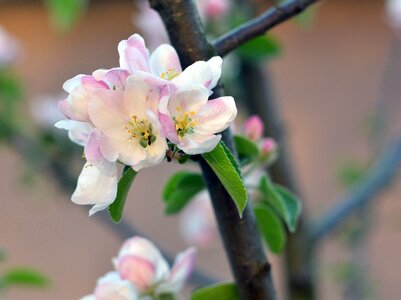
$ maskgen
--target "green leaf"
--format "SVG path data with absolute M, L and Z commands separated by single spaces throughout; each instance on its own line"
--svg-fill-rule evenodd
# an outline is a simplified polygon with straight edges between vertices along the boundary
M 167 182 L 164 188 L 163 193 L 163 198 L 166 203 L 165 212 L 167 215 L 175 214 L 181 211 L 190 200 L 199 192 L 205 188 L 205 183 L 203 178 L 200 174 L 187 171 L 181 171 L 174 174 Z
M 122 176 L 119 181 L 118 186 L 116 199 L 114 201 L 109 207 L 109 214 L 111 218 L 115 223 L 119 223 L 122 217 L 123 211 L 127 196 L 133 181 L 137 174 L 131 167 L 125 167 L 124 172 Z
M 301 211 L 301 203 L 297 197 L 288 190 L 282 186 L 273 184 L 267 176 L 263 176 L 260 181 L 259 187 L 264 197 L 263 202 L 273 208 L 273 209 L 286 223 L 288 228 L 291 232 L 295 231 L 298 218 Z
M 212 169 L 223 185 L 233 200 L 236 206 L 239 213 L 240 217 L 242 217 L 242 213 L 247 203 L 247 191 L 244 184 L 238 164 L 228 148 L 227 148 L 223 142 L 220 142 L 212 152 L 202 154 L 203 157 Z
M 299 198 L 286 188 L 283 186 L 275 184 L 275 188 L 282 198 L 286 213 L 285 216 L 287 225 L 290 231 L 291 232 L 295 232 L 298 220 L 302 210 L 302 204 Z
M 254 142 L 247 138 L 239 135 L 234 135 L 234 140 L 239 157 L 240 161 L 244 164 L 246 164 L 252 161 L 256 158 L 258 157 L 260 152 L 258 147 Z
M 286 233 L 283 224 L 277 216 L 267 205 L 260 204 L 254 206 L 254 211 L 258 227 L 266 243 L 270 250 L 274 253 L 280 253 L 283 249 L 285 245 L 286 241 Z
M 196 289 L 192 294 L 190 300 L 240 300 L 237 289 L 236 285 L 233 283 L 221 283 L 212 285 L 202 288 Z
M 49 10 L 52 23 L 61 31 L 68 31 L 81 15 L 87 7 L 88 1 L 86 0 L 45 0 L 46 5 Z
M 276 56 L 280 53 L 281 49 L 278 41 L 270 35 L 262 35 L 251 40 L 238 48 L 237 52 L 241 58 L 245 60 L 256 61 Z
M 49 284 L 49 280 L 43 275 L 37 271 L 32 269 L 23 267 L 15 268 L 8 271 L 2 276 L 0 280 L 3 289 L 13 285 L 23 286 L 40 287 L 44 287 Z

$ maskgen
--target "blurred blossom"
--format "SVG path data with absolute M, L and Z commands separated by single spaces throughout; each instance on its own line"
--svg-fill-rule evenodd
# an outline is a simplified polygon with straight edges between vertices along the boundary
M 206 21 L 210 19 L 213 20 L 221 17 L 228 13 L 228 12 L 230 8 L 230 1 L 226 0 L 197 0 L 196 2 L 200 13 L 204 20 Z
M 249 139 L 254 140 L 258 140 L 263 136 L 264 132 L 264 126 L 263 122 L 259 116 L 255 115 L 253 115 L 246 120 L 243 126 L 243 129 L 244 133 Z
M 58 100 L 63 97 L 55 97 L 48 95 L 42 96 L 30 102 L 30 111 L 33 119 L 41 128 L 46 129 L 54 128 L 54 124 L 58 121 L 63 118 L 63 114 L 60 111 L 58 107 Z
M 195 245 L 201 247 L 207 247 L 214 241 L 217 233 L 217 228 L 209 194 L 208 191 L 204 190 L 196 195 L 191 201 L 180 216 L 179 227 L 180 232 L 186 242 L 191 245 Z
M 401 29 L 401 0 L 386 0 L 386 11 L 389 24 L 396 29 Z
M 274 139 L 270 138 L 264 138 L 261 140 L 261 144 L 262 154 L 264 155 L 268 155 L 277 150 L 277 145 Z
M 19 53 L 20 49 L 19 44 L 16 39 L 12 36 L 1 26 L 0 27 L 0 69 L 7 67 L 15 61 Z
M 166 43 L 169 41 L 167 33 L 162 20 L 159 15 L 155 10 L 150 7 L 148 1 L 140 1 L 138 4 L 139 11 L 133 17 L 133 21 L 138 27 L 142 33 L 146 38 L 149 49 L 153 50 L 161 44 Z

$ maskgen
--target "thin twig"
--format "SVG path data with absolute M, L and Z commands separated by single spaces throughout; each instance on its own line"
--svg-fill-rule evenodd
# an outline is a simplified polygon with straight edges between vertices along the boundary
M 293 0 L 269 9 L 261 15 L 239 26 L 213 41 L 213 44 L 217 52 L 221 57 L 227 54 L 253 38 L 263 34 L 270 29 L 279 24 L 284 22 L 294 16 L 299 14 L 311 5 L 319 1 L 320 0 Z
M 376 195 L 389 185 L 394 178 L 401 163 L 401 136 L 399 136 L 397 140 L 388 146 L 388 147 L 381 155 L 361 182 L 354 188 L 339 202 L 325 214 L 319 218 L 311 228 L 311 243 L 316 244 L 330 233 L 348 217 L 371 200 L 375 198 Z

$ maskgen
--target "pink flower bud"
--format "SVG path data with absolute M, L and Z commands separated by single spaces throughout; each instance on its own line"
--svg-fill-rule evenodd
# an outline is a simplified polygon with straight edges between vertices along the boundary
M 262 154 L 265 156 L 269 155 L 277 150 L 277 144 L 274 139 L 270 138 L 264 138 L 263 140 L 262 138 L 261 146 Z
M 229 1 L 225 0 L 206 0 L 205 8 L 207 17 L 212 18 L 217 18 L 224 14 L 228 12 L 230 5 Z
M 253 115 L 246 120 L 243 127 L 244 132 L 247 137 L 252 140 L 256 140 L 260 139 L 263 135 L 264 131 L 264 125 L 260 117 L 256 115 Z

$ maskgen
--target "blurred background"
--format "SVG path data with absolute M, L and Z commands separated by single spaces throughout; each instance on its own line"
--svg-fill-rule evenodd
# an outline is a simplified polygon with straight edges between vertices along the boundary
M 280 53 L 260 63 L 269 75 L 271 92 L 280 107 L 291 159 L 308 217 L 313 220 L 331 208 L 343 196 L 350 181 L 370 163 L 386 143 L 397 138 L 401 123 L 401 32 L 389 20 L 384 1 L 329 0 L 316 7 L 305 22 L 288 22 L 271 31 L 280 46 Z M 31 299 L 76 299 L 92 292 L 97 278 L 112 269 L 111 258 L 116 255 L 122 241 L 113 228 L 97 215 L 88 218 L 87 209 L 73 204 L 57 178 L 48 175 L 43 163 L 31 165 L 35 154 L 17 139 L 6 138 L 0 147 L 0 199 L 2 214 L 0 218 L 0 246 L 8 256 L 0 266 L 0 271 L 16 265 L 33 267 L 50 278 L 51 284 L 44 289 L 10 288 L 1 297 L 8 300 Z M 24 102 L 16 109 L 30 138 L 40 136 L 43 142 L 48 141 L 50 135 L 37 132 L 54 132 L 52 123 L 63 117 L 55 113 L 56 102 L 63 98 L 62 83 L 77 74 L 89 74 L 96 69 L 115 67 L 118 63 L 117 43 L 140 30 L 136 21 L 139 17 L 138 8 L 132 1 L 92 1 L 70 29 L 55 26 L 44 4 L 38 1 L 0 1 L 0 24 L 17 42 L 19 51 L 11 70 L 22 86 Z M 365 295 L 358 299 L 399 299 L 401 268 L 398 257 L 401 250 L 401 187 L 399 178 L 395 178 L 392 184 L 377 196 L 363 214 L 350 219 L 338 230 L 323 241 L 317 252 L 318 299 L 348 299 L 347 284 L 353 275 L 354 249 L 349 241 L 355 227 L 362 223 L 365 236 L 356 256 L 362 259 Z M 139 174 L 131 190 L 123 217 L 160 246 L 174 253 L 184 250 L 189 244 L 178 234 L 179 218 L 163 216 L 164 206 L 160 196 L 164 183 L 171 173 L 180 169 L 176 163 L 164 163 L 161 167 L 146 169 Z M 232 279 L 220 241 L 216 240 L 198 251 L 197 268 L 222 280 Z M 285 294 L 282 284 L 280 255 L 270 255 L 276 281 L 281 295 Z M 82 165 L 79 155 L 67 161 L 73 165 L 73 175 L 78 176 Z M 59 130 L 60 139 L 66 138 L 66 132 Z M 76 155 L 78 151 L 72 146 L 64 155 L 70 151 Z M 376 121 L 380 113 L 380 126 Z

